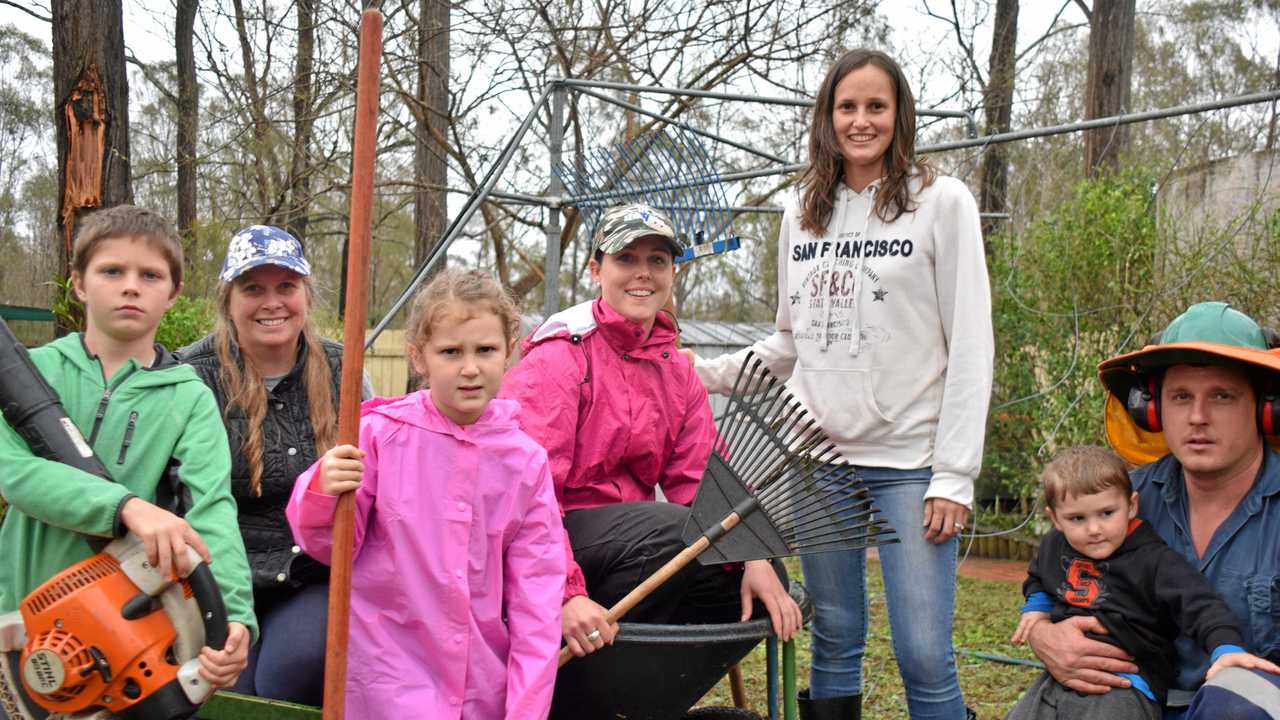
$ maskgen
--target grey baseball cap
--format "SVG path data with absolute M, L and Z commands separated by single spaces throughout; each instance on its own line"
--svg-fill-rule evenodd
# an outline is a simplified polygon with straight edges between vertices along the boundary
M 592 243 L 605 254 L 615 254 L 637 240 L 646 237 L 654 237 L 665 240 L 675 258 L 685 253 L 686 246 L 677 235 L 671 222 L 666 215 L 648 205 L 636 203 L 611 207 L 605 211 L 595 231 Z

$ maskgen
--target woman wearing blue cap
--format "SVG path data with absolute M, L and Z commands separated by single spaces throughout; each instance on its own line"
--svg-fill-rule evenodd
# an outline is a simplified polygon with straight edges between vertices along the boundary
M 328 569 L 299 551 L 283 513 L 296 477 L 335 443 L 342 349 L 339 344 L 319 337 L 311 312 L 315 296 L 301 242 L 278 227 L 255 225 L 235 233 L 229 245 L 216 296 L 218 323 L 212 334 L 178 352 L 213 391 L 226 423 L 232 454 L 231 482 L 252 575 L 255 607 L 261 628 L 259 643 L 252 648 L 248 666 L 233 691 L 318 706 L 322 701 L 325 627 L 327 615 Z

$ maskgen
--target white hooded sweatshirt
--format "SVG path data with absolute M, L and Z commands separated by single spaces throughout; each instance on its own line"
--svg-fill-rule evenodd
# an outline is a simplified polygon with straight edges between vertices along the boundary
M 939 497 L 972 507 L 974 481 L 980 469 L 993 371 L 994 348 L 989 284 L 977 207 L 969 188 L 955 178 L 940 176 L 924 189 L 918 176 L 910 182 L 916 209 L 886 224 L 873 211 L 878 182 L 857 194 L 841 182 L 826 235 L 820 239 L 801 229 L 797 197 L 789 198 L 779 237 L 779 299 L 775 334 L 738 353 L 696 363 L 696 372 L 711 392 L 729 393 L 747 351 L 754 351 L 818 420 L 848 463 L 865 466 L 910 469 L 932 466 L 932 479 L 924 498 Z

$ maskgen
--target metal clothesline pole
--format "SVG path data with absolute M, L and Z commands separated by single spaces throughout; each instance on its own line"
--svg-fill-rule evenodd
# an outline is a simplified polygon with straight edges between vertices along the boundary
M 509 163 L 516 147 L 556 87 L 599 88 L 723 99 L 791 106 L 812 106 L 812 99 L 783 98 L 709 91 L 687 88 L 672 88 L 597 81 L 562 79 L 548 85 L 481 184 L 470 196 L 463 210 L 451 223 L 441 241 L 367 339 L 366 349 L 371 348 L 378 336 L 402 308 L 418 285 L 459 234 L 483 201 L 490 197 L 528 204 L 555 207 L 596 202 L 618 196 L 617 192 L 595 193 L 578 196 L 558 197 L 493 191 L 497 178 Z M 1114 126 L 1280 100 L 1280 88 L 1228 98 L 1148 111 L 1125 114 L 1041 128 L 1036 128 L 933 144 L 918 148 L 919 154 L 924 154 L 1004 143 L 1098 128 Z M 716 182 L 726 182 L 795 173 L 805 169 L 802 162 L 722 174 L 713 174 L 691 181 L 631 189 L 631 193 L 666 191 Z M 972 124 L 972 117 L 963 111 L 921 110 L 918 115 L 966 118 Z M 734 212 L 775 212 L 779 210 L 766 206 L 736 206 L 728 209 Z
M 770 161 L 778 163 L 786 163 L 785 159 L 772 154 L 729 139 L 709 131 L 702 130 L 683 122 L 657 112 L 647 110 L 637 105 L 630 103 L 584 88 L 576 88 L 577 92 L 597 99 L 661 121 L 680 128 L 697 135 L 705 137 L 741 150 Z
M 382 319 L 370 332 L 365 342 L 366 351 L 372 348 L 376 339 L 403 307 L 416 289 L 462 231 L 466 224 L 491 193 L 493 186 L 514 155 L 519 143 L 552 93 L 553 87 L 549 85 L 535 102 L 519 128 L 511 137 L 499 157 L 486 174 L 481 184 L 458 215 L 451 222 L 441 240 Z
M 811 98 L 803 97 L 797 98 L 759 95 L 747 93 L 735 93 L 711 91 L 692 88 L 638 85 L 618 82 L 571 79 L 557 81 L 563 85 L 577 89 L 588 88 L 610 89 L 630 92 L 674 95 L 799 107 L 812 107 L 816 102 Z M 976 122 L 971 113 L 961 110 L 926 109 L 917 111 L 917 116 L 961 118 L 967 120 L 967 128 L 971 137 L 976 136 Z
M 1280 88 L 1220 100 L 1106 117 L 1060 125 L 1030 129 L 921 146 L 918 150 L 920 155 L 1004 143 L 1098 128 L 1115 126 L 1258 103 L 1280 100 Z M 793 163 L 717 175 L 700 180 L 727 182 L 801 172 L 805 167 L 804 163 Z M 609 192 L 562 198 L 564 204 L 572 204 L 609 198 Z M 662 184 L 634 189 L 638 193 L 687 186 L 696 182 L 691 181 L 681 184 Z

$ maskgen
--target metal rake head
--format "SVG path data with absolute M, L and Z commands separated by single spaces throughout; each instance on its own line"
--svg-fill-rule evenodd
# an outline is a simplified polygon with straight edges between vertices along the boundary
M 682 536 L 690 544 L 737 511 L 742 521 L 698 557 L 705 564 L 739 561 L 856 548 L 896 541 L 892 529 L 876 518 L 876 511 L 854 468 L 842 462 L 837 449 L 814 419 L 754 353 L 748 355 L 739 373 L 727 410 L 719 420 L 720 441 L 707 467 Z
M 732 219 L 725 193 L 713 159 L 695 135 L 677 127 L 670 126 L 645 133 L 619 144 L 591 149 L 578 159 L 553 168 L 584 218 L 584 228 L 593 233 L 604 210 L 619 203 L 642 202 L 664 211 L 670 218 L 676 231 L 691 247 L 675 262 L 683 262 L 707 255 L 739 248 L 741 240 L 733 234 Z

